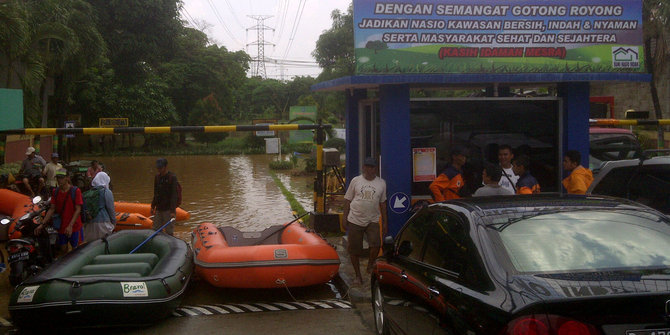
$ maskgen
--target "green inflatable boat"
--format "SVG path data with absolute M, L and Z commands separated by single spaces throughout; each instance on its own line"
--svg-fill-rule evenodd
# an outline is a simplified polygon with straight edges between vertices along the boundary
M 133 254 L 129 253 L 155 232 L 151 230 L 125 230 L 86 244 L 66 255 L 41 273 L 25 281 L 16 287 L 10 298 L 9 310 L 13 323 L 20 328 L 39 328 L 43 329 L 62 328 L 124 326 L 146 325 L 168 316 L 179 304 L 189 282 L 193 268 L 193 257 L 191 249 L 186 242 L 162 233 L 158 234 Z

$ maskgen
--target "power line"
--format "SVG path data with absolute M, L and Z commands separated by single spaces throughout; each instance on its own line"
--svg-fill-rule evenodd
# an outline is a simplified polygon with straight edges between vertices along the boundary
M 244 29 L 244 26 L 240 22 L 234 10 L 229 1 L 230 0 L 225 0 L 225 1 L 233 16 L 235 20 L 240 27 Z
M 187 20 L 194 28 L 198 29 L 197 24 L 196 26 L 195 21 L 188 11 L 187 11 L 185 7 L 180 8 L 185 12 L 182 13 Z
M 301 0 L 301 3 L 299 3 L 298 7 L 298 11 L 296 15 L 291 33 L 287 47 L 282 58 L 286 58 L 290 49 L 292 46 L 301 18 L 304 11 L 305 3 L 306 5 L 306 0 Z M 302 4 L 302 7 L 299 5 Z
M 281 14 L 281 20 L 278 20 L 279 24 L 280 24 L 279 28 L 279 32 L 276 40 L 278 41 L 280 40 L 284 30 L 287 15 L 288 11 L 288 2 L 287 0 L 284 0 L 279 3 L 284 5 L 280 7 L 278 11 L 279 12 L 280 12 L 282 8 L 283 10 Z
M 234 42 L 241 46 L 244 46 L 244 44 L 238 41 L 232 33 L 228 28 L 218 11 L 215 4 L 211 0 L 207 0 L 209 5 L 218 21 L 226 32 L 231 38 Z

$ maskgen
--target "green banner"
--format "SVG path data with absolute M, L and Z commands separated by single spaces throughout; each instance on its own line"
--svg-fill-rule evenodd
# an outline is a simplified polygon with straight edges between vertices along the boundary
M 289 115 L 290 123 L 297 124 L 313 124 L 316 122 L 317 110 L 317 106 L 291 106 L 289 111 Z M 310 130 L 299 130 L 297 131 L 290 131 L 289 138 L 289 143 L 313 143 L 313 132 Z

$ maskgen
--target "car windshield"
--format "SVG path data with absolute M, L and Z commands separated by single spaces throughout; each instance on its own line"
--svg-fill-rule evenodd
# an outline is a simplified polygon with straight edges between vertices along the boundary
M 581 270 L 607 270 L 630 268 L 670 267 L 670 223 L 667 218 L 653 213 L 633 210 L 603 210 L 588 210 L 552 212 L 544 215 L 533 215 L 527 212 L 521 219 L 499 217 L 494 220 L 489 233 L 499 236 L 508 257 L 517 272 L 557 272 Z

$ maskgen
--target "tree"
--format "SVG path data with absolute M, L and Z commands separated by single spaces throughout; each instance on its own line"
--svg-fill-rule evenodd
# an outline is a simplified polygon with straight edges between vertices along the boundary
M 180 0 L 88 0 L 96 10 L 99 20 L 99 28 L 109 48 L 108 56 L 115 73 L 123 83 L 136 83 L 141 81 L 163 62 L 168 61 L 173 57 L 176 45 L 176 40 L 182 28 L 182 23 L 179 18 Z
M 388 49 L 388 45 L 384 42 L 380 40 L 376 40 L 374 41 L 368 41 L 366 44 L 365 48 L 374 50 L 374 51 L 376 55 L 379 50 Z
M 667 60 L 670 55 L 670 49 L 667 42 L 669 37 L 668 30 L 668 23 L 670 23 L 670 2 L 667 0 L 644 0 L 643 4 L 644 38 L 644 45 L 647 70 L 652 76 L 650 83 L 650 90 L 656 118 L 662 120 L 662 112 L 656 84 L 658 74 L 662 73 L 667 67 Z M 663 148 L 664 144 L 664 134 L 663 127 L 658 125 L 658 148 Z
M 225 118 L 217 100 L 212 93 L 196 103 L 190 115 L 191 124 L 204 125 L 218 125 L 225 124 Z M 228 134 L 226 133 L 208 133 L 198 132 L 193 134 L 196 140 L 207 143 L 220 141 L 226 138 Z
M 331 28 L 322 33 L 316 43 L 316 48 L 312 54 L 324 71 L 318 76 L 320 81 L 332 79 L 344 76 L 353 75 L 355 71 L 355 65 L 353 31 L 353 6 L 351 4 L 345 14 L 336 9 L 330 14 L 333 21 Z

